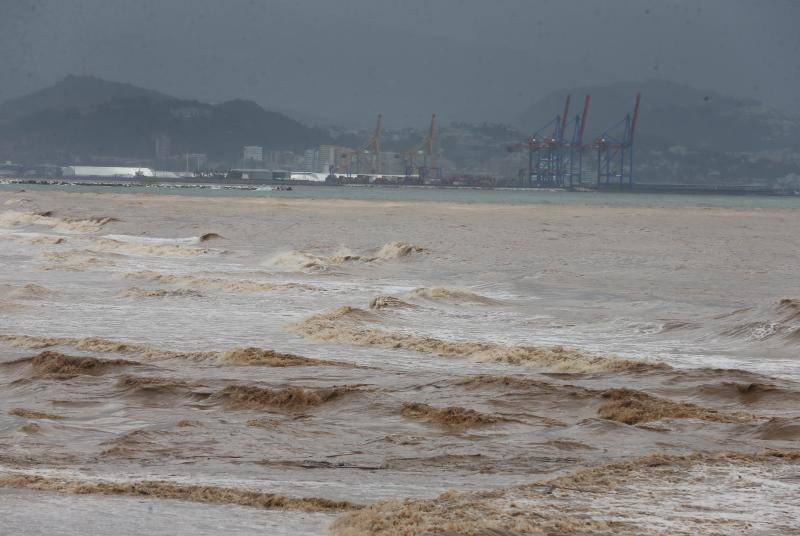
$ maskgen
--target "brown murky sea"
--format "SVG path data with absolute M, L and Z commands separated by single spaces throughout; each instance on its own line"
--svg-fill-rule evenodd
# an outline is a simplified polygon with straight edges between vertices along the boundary
M 800 224 L 795 210 L 480 205 L 27 192 L 0 191 L 0 511 L 13 534 L 38 534 L 57 522 L 65 535 L 112 530 L 118 534 L 468 534 L 787 534 L 800 532 Z

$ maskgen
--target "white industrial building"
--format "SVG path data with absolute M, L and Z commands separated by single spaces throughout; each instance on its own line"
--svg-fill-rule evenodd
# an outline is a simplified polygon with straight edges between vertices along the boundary
M 67 177 L 87 177 L 120 178 L 155 177 L 153 169 L 141 167 L 122 167 L 100 166 L 68 166 L 62 168 L 62 176 Z

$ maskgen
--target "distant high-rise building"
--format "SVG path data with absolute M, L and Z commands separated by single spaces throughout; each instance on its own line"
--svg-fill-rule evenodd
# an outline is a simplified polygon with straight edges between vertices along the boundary
M 330 145 L 322 145 L 315 149 L 309 149 L 304 152 L 302 159 L 302 167 L 303 171 L 318 173 L 329 173 L 333 167 L 335 170 L 341 167 L 341 163 L 347 154 L 353 152 L 345 147 Z
M 287 150 L 277 151 L 279 150 L 273 150 L 271 151 L 265 151 L 263 157 L 264 164 L 267 168 L 274 169 L 289 168 L 287 169 L 295 168 L 298 163 L 298 156 L 293 151 Z
M 337 147 L 333 145 L 321 145 L 318 151 L 319 157 L 318 155 L 317 167 L 314 171 L 322 173 L 327 173 L 331 168 L 336 166 L 337 162 Z
M 304 152 L 302 166 L 303 171 L 310 172 L 317 172 L 318 168 L 319 154 L 319 149 L 309 149 Z
M 243 150 L 243 163 L 245 167 L 251 167 L 255 165 L 260 166 L 263 164 L 263 147 L 259 146 L 245 146 Z
M 155 156 L 156 160 L 161 161 L 168 160 L 171 156 L 171 139 L 167 135 L 162 133 L 155 138 Z

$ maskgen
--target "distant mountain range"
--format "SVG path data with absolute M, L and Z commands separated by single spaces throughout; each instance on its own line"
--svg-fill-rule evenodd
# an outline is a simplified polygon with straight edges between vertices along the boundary
M 752 100 L 737 98 L 661 80 L 649 80 L 639 83 L 620 83 L 604 86 L 578 87 L 557 91 L 536 102 L 511 124 L 470 124 L 446 119 L 439 131 L 438 147 L 449 171 L 490 173 L 502 176 L 515 176 L 528 158 L 520 153 L 509 154 L 506 147 L 532 134 L 562 111 L 566 94 L 573 95 L 570 119 L 579 113 L 586 93 L 592 97 L 584 143 L 589 143 L 632 110 L 636 92 L 643 95 L 637 134 L 637 178 L 647 181 L 722 182 L 728 180 L 773 179 L 800 174 L 800 120 Z M 168 139 L 171 154 L 202 153 L 221 167 L 239 165 L 245 145 L 260 145 L 266 150 L 292 150 L 298 152 L 327 142 L 358 147 L 368 138 L 368 132 L 339 132 L 335 140 L 327 129 L 310 127 L 282 113 L 266 110 L 252 101 L 236 100 L 215 104 L 173 97 L 156 91 L 86 76 L 69 76 L 53 86 L 0 104 L 0 161 L 12 160 L 24 163 L 69 163 L 152 162 L 155 157 L 155 139 Z M 418 144 L 426 132 L 409 129 L 386 133 L 383 146 L 387 150 L 404 151 Z M 172 167 L 181 165 L 175 158 Z
M 244 145 L 259 145 L 267 149 L 289 149 L 300 150 L 328 141 L 327 131 L 308 127 L 282 114 L 265 110 L 251 101 L 235 100 L 214 104 L 176 98 L 155 91 L 87 76 L 69 76 L 50 87 L 0 104 L 0 159 L 7 155 L 19 160 L 65 162 L 76 160 L 85 161 L 105 157 L 145 159 L 154 157 L 156 137 L 163 136 L 169 137 L 172 153 L 206 153 L 210 159 L 234 163 L 240 159 Z
M 0 104 L 0 123 L 7 123 L 37 113 L 49 111 L 63 111 L 73 109 L 83 109 L 103 105 L 113 100 L 130 99 L 145 99 L 155 101 L 166 101 L 174 98 L 156 91 L 142 88 L 124 83 L 113 82 L 90 76 L 80 76 L 70 75 L 54 85 L 24 96 L 12 99 Z
M 637 139 L 643 148 L 685 147 L 692 151 L 731 152 L 750 152 L 791 148 L 800 151 L 800 118 L 791 117 L 754 100 L 737 98 L 657 79 L 641 82 L 628 82 L 602 86 L 578 87 L 554 92 L 534 104 L 523 113 L 514 125 L 524 132 L 531 134 L 562 111 L 566 95 L 572 94 L 571 118 L 581 111 L 584 95 L 591 94 L 585 141 L 591 141 L 609 127 L 624 118 L 627 113 L 632 112 L 635 95 L 640 92 L 642 97 Z

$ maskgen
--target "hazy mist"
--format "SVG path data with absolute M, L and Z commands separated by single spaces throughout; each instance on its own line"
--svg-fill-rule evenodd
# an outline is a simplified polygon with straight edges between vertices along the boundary
M 214 101 L 242 97 L 309 122 L 365 126 L 381 111 L 390 126 L 424 125 L 433 110 L 447 120 L 512 122 L 534 100 L 562 87 L 658 77 L 737 96 L 752 97 L 789 112 L 800 113 L 800 35 L 795 28 L 800 16 L 800 2 L 786 1 L 540 1 L 506 0 L 495 2 L 460 0 L 390 2 L 383 0 L 351 0 L 340 2 L 305 0 L 165 0 L 72 0 L 68 1 L 2 0 L 0 11 L 0 68 L 3 74 L 0 101 L 49 85 L 68 74 L 88 74 L 148 87 L 178 96 Z

